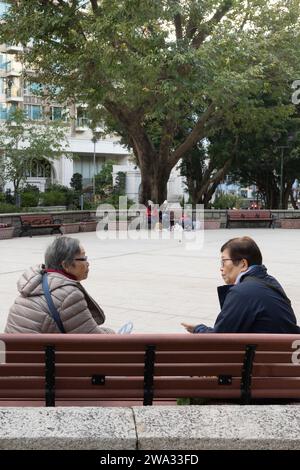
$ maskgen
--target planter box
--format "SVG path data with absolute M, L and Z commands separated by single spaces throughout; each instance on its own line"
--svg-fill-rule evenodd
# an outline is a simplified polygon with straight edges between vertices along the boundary
M 96 231 L 96 229 L 98 222 L 96 221 L 89 221 L 85 222 L 80 222 L 79 227 L 79 231 L 82 232 L 87 232 Z
M 220 220 L 204 220 L 204 230 L 219 229 L 220 229 L 220 224 L 221 224 Z
M 61 227 L 61 229 L 64 234 L 77 233 L 79 232 L 80 225 L 79 221 L 78 223 L 64 223 Z
M 14 227 L 2 227 L 4 228 L 0 228 L 0 240 L 5 239 L 9 239 L 13 237 L 14 233 Z
M 280 220 L 281 228 L 284 229 L 300 229 L 300 218 L 286 218 Z

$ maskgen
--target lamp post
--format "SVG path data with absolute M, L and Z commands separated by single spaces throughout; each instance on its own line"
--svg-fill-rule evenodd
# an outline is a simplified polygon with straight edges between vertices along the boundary
M 95 183 L 96 165 L 96 145 L 97 139 L 95 135 L 94 135 L 92 139 L 93 145 L 94 143 L 93 154 L 93 199 L 95 202 Z
M 283 205 L 283 165 L 284 153 L 284 149 L 288 147 L 286 146 L 281 146 L 281 154 L 280 171 L 280 194 L 279 209 L 281 209 L 282 211 Z
M 287 145 L 279 146 L 277 147 L 282 150 L 281 151 L 280 170 L 280 196 L 279 209 L 283 209 L 283 179 L 284 159 L 284 149 L 289 148 L 290 144 L 294 139 L 294 135 L 291 133 L 289 133 L 287 139 Z

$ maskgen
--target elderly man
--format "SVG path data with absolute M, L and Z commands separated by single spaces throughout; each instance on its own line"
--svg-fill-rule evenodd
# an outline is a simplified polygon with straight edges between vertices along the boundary
M 226 285 L 218 288 L 218 292 L 221 310 L 212 329 L 203 324 L 195 325 L 182 323 L 188 332 L 196 333 L 300 333 L 300 329 L 297 325 L 295 316 L 290 302 L 283 289 L 276 279 L 268 274 L 266 268 L 262 263 L 262 256 L 259 248 L 251 237 L 232 238 L 221 247 L 221 274 Z

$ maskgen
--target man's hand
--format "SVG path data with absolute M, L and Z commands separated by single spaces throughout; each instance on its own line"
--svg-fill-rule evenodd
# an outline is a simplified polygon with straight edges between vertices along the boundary
M 197 325 L 193 325 L 185 323 L 182 322 L 181 324 L 189 333 L 193 333 L 196 326 Z

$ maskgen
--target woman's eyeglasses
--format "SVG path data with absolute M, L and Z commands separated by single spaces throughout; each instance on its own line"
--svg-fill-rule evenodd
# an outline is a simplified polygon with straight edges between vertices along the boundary
M 226 258 L 223 259 L 221 259 L 220 262 L 221 267 L 224 267 L 226 261 L 230 261 L 234 262 L 242 260 L 240 258 L 236 259 Z
M 74 260 L 79 261 L 88 261 L 88 257 L 86 256 L 78 258 L 74 258 Z

